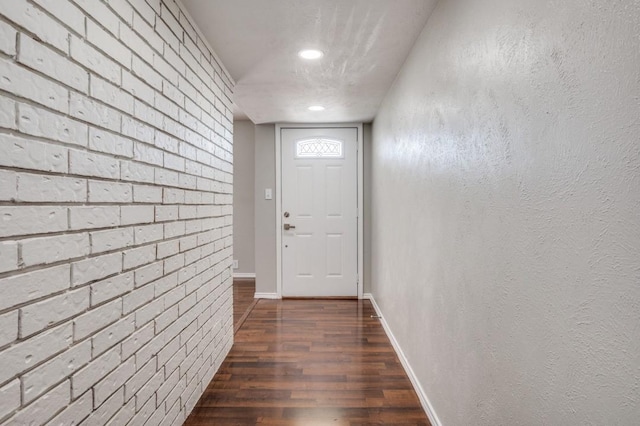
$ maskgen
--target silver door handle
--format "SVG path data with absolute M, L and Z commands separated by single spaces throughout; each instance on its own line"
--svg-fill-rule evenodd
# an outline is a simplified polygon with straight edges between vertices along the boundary
M 285 223 L 284 226 L 284 230 L 296 229 L 294 228 L 297 228 L 293 225 L 292 225 Z

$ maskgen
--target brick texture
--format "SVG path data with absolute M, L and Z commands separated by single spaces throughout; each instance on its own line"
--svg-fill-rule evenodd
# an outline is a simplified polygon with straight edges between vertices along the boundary
M 233 81 L 202 38 L 179 0 L 13 0 L 0 2 L 0 240 L 0 425 L 21 424 L 182 425 L 233 343 L 231 285 L 232 103 Z

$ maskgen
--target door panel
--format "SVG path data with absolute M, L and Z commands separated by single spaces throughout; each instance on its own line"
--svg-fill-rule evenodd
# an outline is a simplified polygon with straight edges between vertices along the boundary
M 290 225 L 291 229 L 282 229 L 282 292 L 285 297 L 357 296 L 357 128 L 281 128 L 282 188 L 282 212 L 290 217 L 282 217 L 282 223 Z

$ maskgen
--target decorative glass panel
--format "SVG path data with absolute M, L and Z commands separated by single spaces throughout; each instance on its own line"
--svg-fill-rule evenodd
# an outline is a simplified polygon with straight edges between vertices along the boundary
M 343 142 L 339 140 L 335 140 L 322 138 L 318 138 L 314 139 L 302 140 L 296 143 L 296 158 L 343 158 Z

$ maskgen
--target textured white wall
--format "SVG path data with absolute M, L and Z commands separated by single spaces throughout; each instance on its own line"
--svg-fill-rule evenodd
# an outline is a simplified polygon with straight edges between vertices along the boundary
M 238 269 L 234 269 L 234 273 L 255 274 L 255 268 L 255 167 L 255 125 L 250 121 L 234 121 L 233 128 L 233 150 L 234 183 L 233 192 L 233 237 L 234 259 L 238 260 Z
M 233 341 L 231 271 L 232 114 L 230 110 L 233 84 L 174 0 L 13 0 L 0 2 L 0 300 L 0 424 L 33 425 L 110 424 L 182 424 L 224 358 Z
M 373 293 L 443 425 L 637 425 L 640 413 L 640 2 L 626 0 L 541 2 L 518 0 L 442 0 L 437 6 L 374 122 L 373 167 Z

